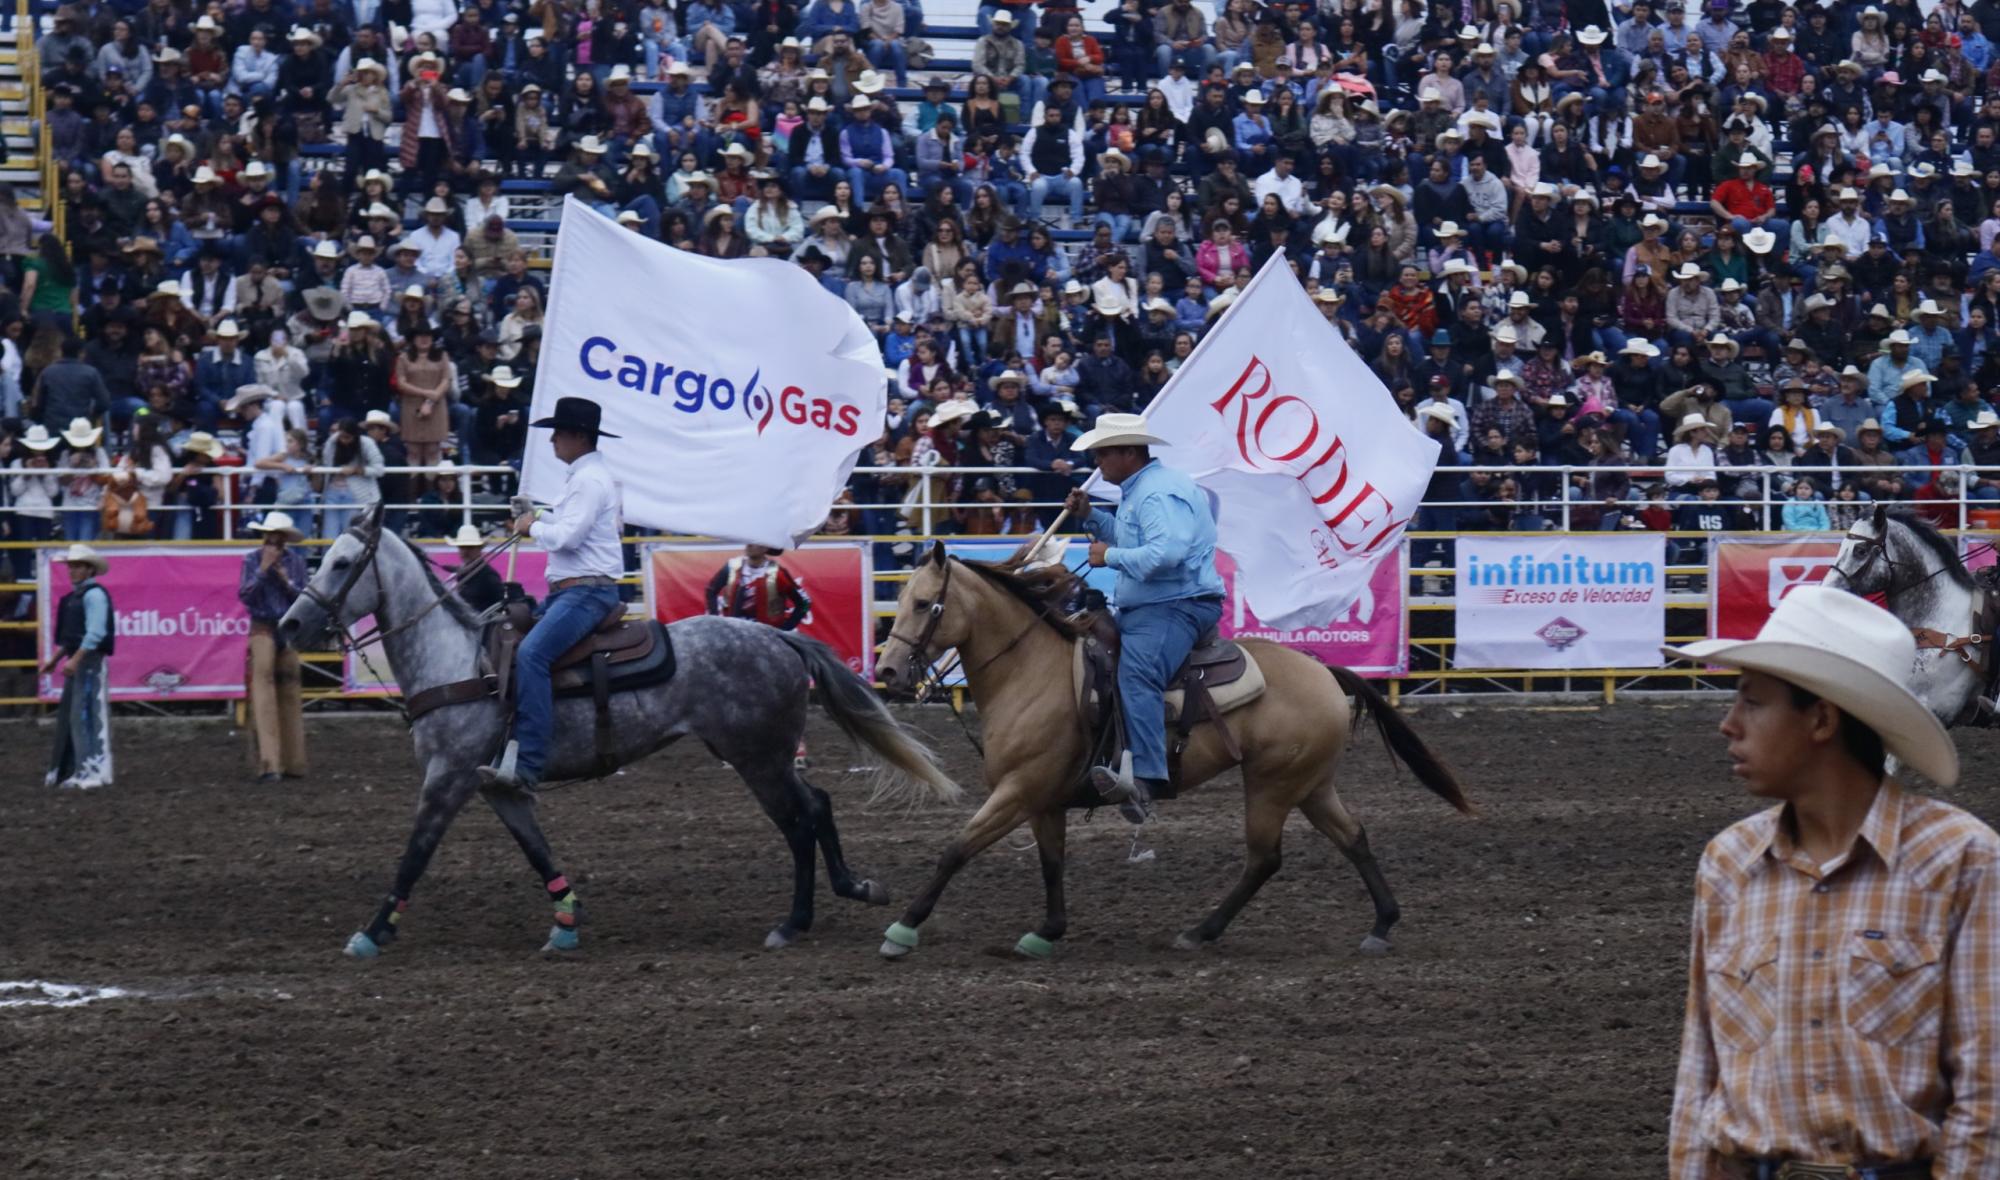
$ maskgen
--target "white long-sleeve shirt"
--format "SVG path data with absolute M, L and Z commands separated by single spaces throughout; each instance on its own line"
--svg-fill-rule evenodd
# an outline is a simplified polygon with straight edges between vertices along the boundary
M 601 454 L 593 450 L 571 463 L 563 491 L 552 508 L 531 525 L 530 535 L 549 555 L 547 575 L 550 582 L 586 576 L 622 577 L 624 568 L 621 544 L 621 494 Z

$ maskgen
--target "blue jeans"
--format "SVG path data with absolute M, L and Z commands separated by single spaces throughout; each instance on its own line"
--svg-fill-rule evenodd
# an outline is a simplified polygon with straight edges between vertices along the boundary
M 907 46 L 903 40 L 872 40 L 864 49 L 865 55 L 878 70 L 893 70 L 898 88 L 909 86 Z
M 909 192 L 909 183 L 907 174 L 902 168 L 892 167 L 881 173 L 875 173 L 871 167 L 859 163 L 848 166 L 848 177 L 856 199 L 861 202 L 873 201 L 887 184 L 893 183 L 907 196 Z
M 1122 609 L 1117 618 L 1122 650 L 1118 672 L 1118 687 L 1135 777 L 1160 780 L 1168 778 L 1164 692 L 1171 677 L 1178 671 L 1202 634 L 1219 622 L 1222 610 L 1220 598 L 1173 600 Z
M 517 692 L 515 737 L 518 742 L 517 775 L 525 782 L 538 782 L 546 760 L 554 718 L 551 678 L 552 665 L 568 649 L 592 633 L 620 600 L 616 586 L 577 586 L 551 593 L 543 604 L 540 620 L 518 648 L 515 669 Z
M 1036 218 L 1042 217 L 1044 202 L 1051 196 L 1062 198 L 1066 196 L 1071 226 L 1081 222 L 1083 214 L 1084 190 L 1080 178 L 1052 175 L 1038 177 L 1031 183 L 1028 204 L 1029 217 Z

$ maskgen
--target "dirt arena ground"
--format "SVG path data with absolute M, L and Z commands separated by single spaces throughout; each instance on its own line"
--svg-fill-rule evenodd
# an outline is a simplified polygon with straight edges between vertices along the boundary
M 90 795 L 44 791 L 33 774 L 47 732 L 21 723 L 0 727 L 9 755 L 0 788 L 1 979 L 120 985 L 143 995 L 73 1009 L 0 1009 L 0 1175 L 42 1177 L 1434 1177 L 1650 1177 L 1660 1174 L 1680 1015 L 1688 883 L 1705 838 L 1752 807 L 1731 783 L 1712 727 L 1720 707 L 1624 704 L 1609 710 L 1419 709 L 1415 723 L 1462 768 L 1485 815 L 1461 819 L 1363 742 L 1346 762 L 1345 787 L 1405 908 L 1393 957 L 1359 956 L 1370 913 L 1358 878 L 1332 847 L 1295 818 L 1285 868 L 1218 946 L 1192 955 L 1169 946 L 1235 879 L 1241 805 L 1232 783 L 1172 805 L 1150 839 L 1155 859 L 1129 864 L 1126 825 L 1106 813 L 1071 831 L 1071 933 L 1052 962 L 1020 963 L 1003 953 L 1041 914 L 1040 880 L 1025 831 L 974 864 L 949 892 L 911 960 L 885 964 L 874 950 L 893 912 L 824 897 L 811 938 L 782 953 L 759 949 L 788 898 L 788 856 L 737 780 L 697 747 L 677 747 L 609 783 L 551 793 L 542 810 L 560 859 L 591 909 L 581 954 L 554 962 L 537 953 L 549 919 L 536 879 L 490 811 L 468 809 L 419 888 L 399 946 L 372 965 L 345 961 L 338 949 L 371 912 L 405 840 L 413 783 L 403 732 L 392 720 L 312 720 L 313 779 L 272 788 L 248 784 L 235 738 L 220 724 L 137 722 L 118 729 L 119 784 Z M 907 899 L 963 811 L 872 811 L 836 737 L 816 726 L 820 782 L 833 791 L 851 861 Z M 946 717 L 922 723 L 968 782 L 976 764 Z M 1989 818 L 2000 811 L 1989 774 L 1956 796 Z M 1968 766 L 1991 765 L 1996 741 L 1982 733 L 1964 740 Z

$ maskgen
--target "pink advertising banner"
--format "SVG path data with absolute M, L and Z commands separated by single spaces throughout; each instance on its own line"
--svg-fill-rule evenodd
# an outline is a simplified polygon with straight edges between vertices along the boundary
M 393 680 L 388 662 L 378 642 L 370 642 L 362 648 L 347 652 L 343 663 L 344 691 L 350 694 L 393 695 L 399 691 Z M 519 582 L 525 593 L 539 601 L 547 596 L 547 553 L 524 544 L 516 549 L 511 572 L 507 556 L 496 558 L 495 567 L 500 576 Z M 428 545 L 419 547 L 449 578 L 461 563 L 458 551 L 450 546 Z M 373 628 L 372 616 L 359 621 L 352 630 L 357 634 L 364 634 Z
M 245 653 L 250 622 L 236 595 L 241 564 L 249 546 L 207 548 L 165 547 L 106 548 L 110 571 L 100 580 L 112 599 L 117 622 L 116 653 L 107 663 L 112 700 L 141 701 L 234 699 L 244 696 Z M 67 567 L 54 559 L 61 550 L 45 550 L 41 573 L 38 649 L 45 663 L 55 651 L 56 602 L 71 588 Z M 62 689 L 59 677 L 38 676 L 38 694 L 44 701 L 58 700 Z
M 1219 631 L 1227 638 L 1264 638 L 1295 648 L 1329 664 L 1343 666 L 1369 677 L 1401 676 L 1408 672 L 1408 613 L 1404 604 L 1407 581 L 1406 546 L 1398 546 L 1396 552 L 1378 562 L 1358 599 L 1326 627 L 1281 630 L 1268 626 L 1258 619 L 1237 587 L 1235 562 L 1225 553 L 1217 551 L 1218 568 L 1225 586 L 1225 608 Z

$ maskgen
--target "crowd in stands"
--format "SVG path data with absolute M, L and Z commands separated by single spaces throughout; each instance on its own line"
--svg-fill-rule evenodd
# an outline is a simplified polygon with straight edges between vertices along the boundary
M 2000 5 L 1626 4 L 1596 0 L 1323 0 L 1316 4 L 1126 0 L 1086 19 L 1072 2 L 985 4 L 963 61 L 939 53 L 919 0 L 474 0 L 110 0 L 63 5 L 34 45 L 61 187 L 31 212 L 0 188 L 0 451 L 9 539 L 219 535 L 223 501 L 284 505 L 325 534 L 374 502 L 453 504 L 456 477 L 385 475 L 399 465 L 519 463 L 539 364 L 547 225 L 514 208 L 570 195 L 641 236 L 714 257 L 779 256 L 808 269 L 878 333 L 892 396 L 884 434 L 864 463 L 909 473 L 858 476 L 829 531 L 889 533 L 912 522 L 895 504 L 968 502 L 931 523 L 976 534 L 1030 529 L 1089 462 L 1069 445 L 1097 414 L 1144 407 L 1261 267 L 1279 255 L 1441 454 L 1420 528 L 1836 528 L 1873 500 L 1915 501 L 1950 526 L 2000 485 L 1936 467 L 2000 468 L 2000 183 Z M 411 510 L 406 527 L 446 531 L 448 513 Z M 952 476 L 952 467 L 1017 467 L 1036 474 Z M 1563 472 L 1467 473 L 1470 466 L 1569 467 Z

